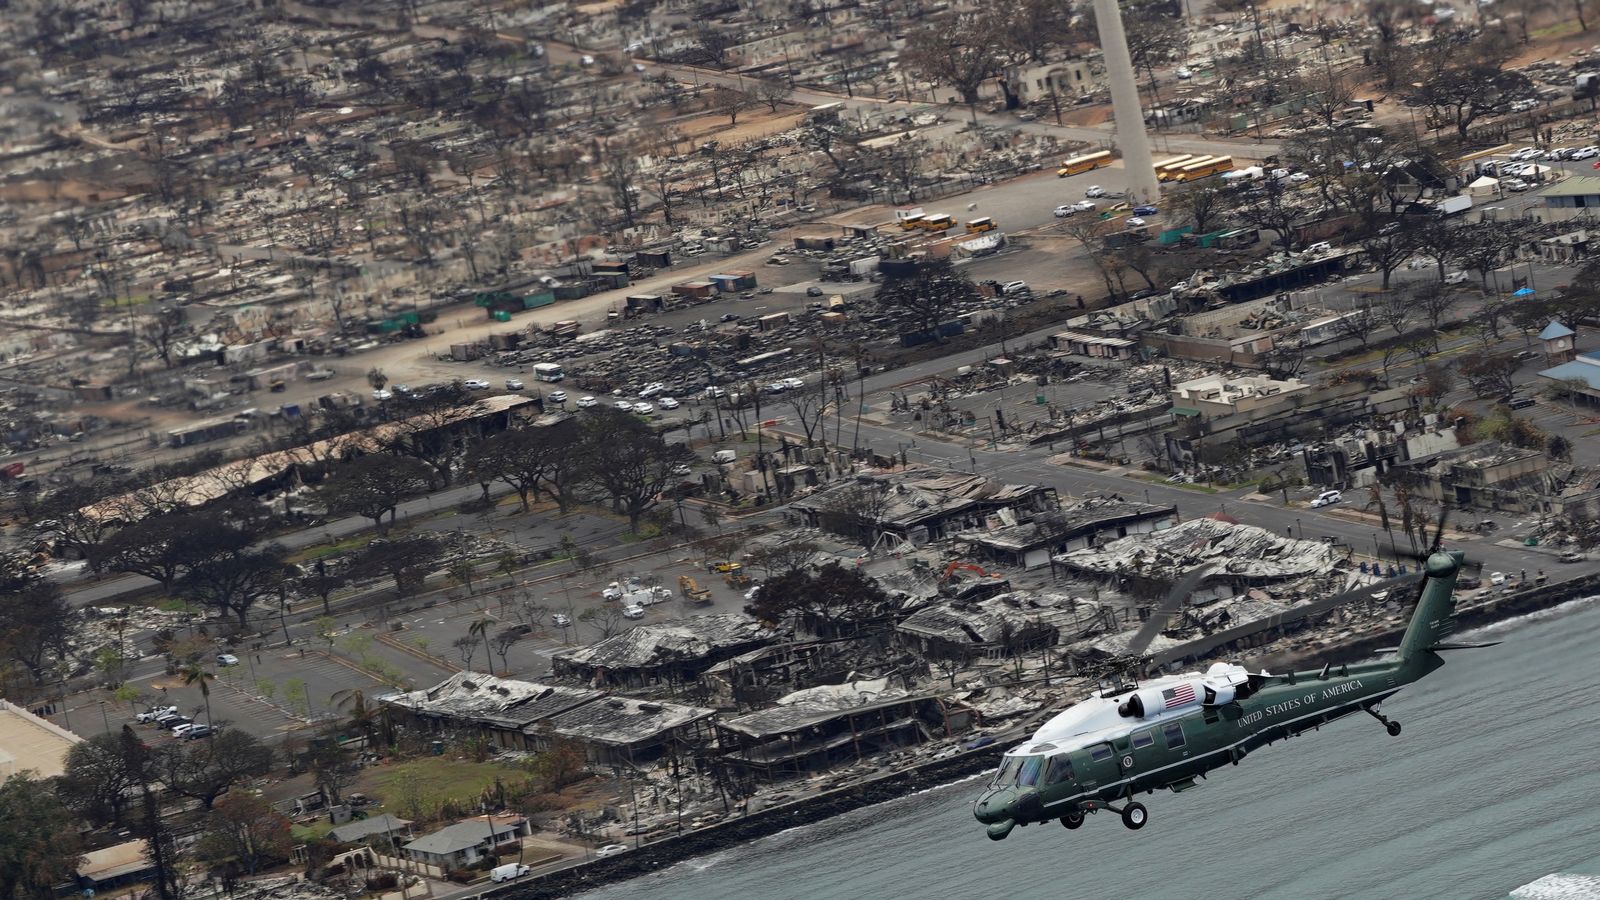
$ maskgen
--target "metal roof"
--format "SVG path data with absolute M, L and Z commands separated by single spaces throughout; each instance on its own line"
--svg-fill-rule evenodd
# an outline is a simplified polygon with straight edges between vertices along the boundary
M 1575 332 L 1558 321 L 1552 320 L 1537 337 L 1542 340 L 1552 340 L 1564 337 L 1573 336 Z
M 740 614 L 697 616 L 657 624 L 641 625 L 589 646 L 555 654 L 555 658 L 572 665 L 618 669 L 645 668 L 677 662 L 692 662 L 706 658 L 723 649 L 773 640 L 778 633 L 762 625 L 752 617 Z
M 665 732 L 713 716 L 716 710 L 663 702 L 645 701 L 620 697 L 610 697 L 604 700 L 572 709 L 551 719 L 547 726 L 552 733 L 589 742 L 621 746 L 640 744 L 658 740 Z
M 1592 390 L 1600 391 L 1600 362 L 1580 357 L 1581 358 L 1538 372 L 1539 376 L 1555 381 L 1565 381 L 1569 379 L 1577 379 L 1582 381 Z
M 793 731 L 822 723 L 848 713 L 868 711 L 914 698 L 910 691 L 890 686 L 887 678 L 820 686 L 794 692 L 777 700 L 774 707 L 719 722 L 720 727 L 756 738 Z

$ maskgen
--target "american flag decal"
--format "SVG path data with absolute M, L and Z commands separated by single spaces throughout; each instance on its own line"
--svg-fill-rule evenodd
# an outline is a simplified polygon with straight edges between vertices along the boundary
M 1193 702 L 1196 696 L 1192 685 L 1185 683 L 1163 691 L 1162 695 L 1167 709 Z

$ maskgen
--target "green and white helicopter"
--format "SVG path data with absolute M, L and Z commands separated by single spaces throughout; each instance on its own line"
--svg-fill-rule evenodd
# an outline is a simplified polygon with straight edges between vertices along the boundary
M 1104 809 L 1118 814 L 1130 830 L 1145 826 L 1149 812 L 1134 796 L 1164 788 L 1179 792 L 1192 787 L 1212 769 L 1239 763 L 1249 752 L 1353 713 L 1366 712 L 1383 724 L 1390 735 L 1399 736 L 1402 726 L 1377 711 L 1381 702 L 1444 664 L 1439 651 L 1494 645 L 1443 643 L 1455 628 L 1454 586 L 1464 562 L 1463 552 L 1438 550 L 1438 535 L 1425 559 L 1416 608 L 1393 659 L 1277 675 L 1254 673 L 1239 665 L 1217 662 L 1203 672 L 1167 676 L 1137 684 L 1121 683 L 1048 719 L 1031 738 L 1006 753 L 997 772 L 974 804 L 974 814 L 992 840 L 1005 839 L 1016 826 L 1058 820 L 1069 829 L 1081 827 L 1087 815 Z M 1201 570 L 1187 574 L 1130 643 L 1130 653 L 1138 657 L 1206 574 Z

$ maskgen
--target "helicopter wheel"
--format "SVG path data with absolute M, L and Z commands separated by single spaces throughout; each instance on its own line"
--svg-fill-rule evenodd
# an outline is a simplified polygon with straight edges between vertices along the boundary
M 1402 730 L 1401 725 L 1398 721 L 1388 721 L 1385 726 L 1388 734 L 1392 736 L 1399 736 Z
M 1084 824 L 1085 816 L 1081 811 L 1069 813 L 1061 818 L 1061 822 L 1063 826 L 1070 830 L 1079 828 Z
M 1145 806 L 1137 802 L 1129 802 L 1122 811 L 1122 819 L 1126 827 L 1132 830 L 1141 829 L 1148 821 L 1148 813 Z

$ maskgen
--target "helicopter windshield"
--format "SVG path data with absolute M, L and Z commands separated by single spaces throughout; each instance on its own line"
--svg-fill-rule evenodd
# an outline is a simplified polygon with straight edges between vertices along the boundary
M 1012 786 L 1031 787 L 1040 783 L 1045 767 L 1045 757 L 1041 755 L 1007 757 L 991 783 L 991 787 L 1008 787 Z

